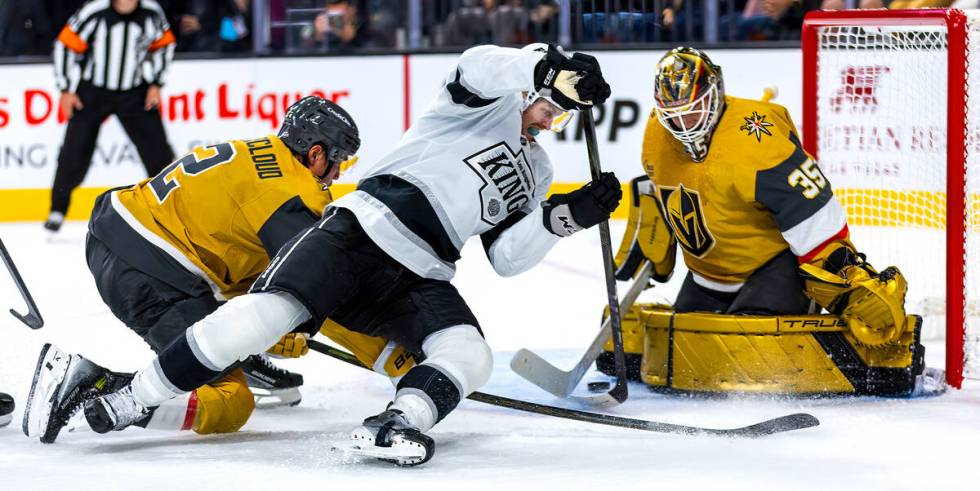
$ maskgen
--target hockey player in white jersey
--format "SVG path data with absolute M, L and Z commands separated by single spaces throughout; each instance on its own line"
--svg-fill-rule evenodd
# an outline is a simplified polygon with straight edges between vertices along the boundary
M 448 73 L 443 89 L 390 154 L 375 165 L 354 192 L 335 201 L 319 223 L 286 242 L 247 295 L 236 297 L 193 326 L 120 390 L 86 402 L 84 412 L 91 427 L 99 432 L 123 429 L 137 420 L 151 407 L 202 384 L 239 359 L 261 351 L 311 317 L 317 325 L 328 317 L 355 331 L 387 338 L 411 350 L 420 362 L 398 381 L 396 396 L 387 409 L 354 429 L 347 449 L 411 466 L 429 460 L 434 450 L 433 440 L 424 433 L 449 414 L 461 400 L 489 380 L 493 357 L 471 310 L 451 283 L 460 250 L 467 238 L 479 234 L 494 270 L 507 277 L 535 266 L 559 239 L 607 219 L 622 198 L 619 182 L 611 172 L 571 193 L 545 197 L 553 175 L 551 163 L 534 136 L 569 116 L 564 112 L 585 109 L 604 101 L 610 94 L 595 57 L 579 54 L 568 57 L 556 46 L 532 45 L 523 49 L 481 46 L 466 50 Z

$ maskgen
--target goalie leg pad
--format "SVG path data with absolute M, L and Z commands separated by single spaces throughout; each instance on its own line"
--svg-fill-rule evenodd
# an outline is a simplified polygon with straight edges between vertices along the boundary
M 616 279 L 623 281 L 637 276 L 645 259 L 654 263 L 654 281 L 665 282 L 669 280 L 675 265 L 677 243 L 664 220 L 657 201 L 652 194 L 652 188 L 648 176 L 641 176 L 631 180 L 630 191 L 630 206 L 627 226 L 619 249 L 614 259 L 616 267 Z
M 832 315 L 802 315 L 760 316 L 695 313 L 674 314 L 669 307 L 648 304 L 642 306 L 639 316 L 645 331 L 645 343 L 642 364 L 642 380 L 650 386 L 686 391 L 709 392 L 748 392 L 802 394 L 857 394 L 895 396 L 908 395 L 913 390 L 916 376 L 922 373 L 922 348 L 918 336 L 921 318 L 909 315 L 903 322 L 907 326 L 899 342 L 881 347 L 870 347 L 856 342 L 844 320 Z

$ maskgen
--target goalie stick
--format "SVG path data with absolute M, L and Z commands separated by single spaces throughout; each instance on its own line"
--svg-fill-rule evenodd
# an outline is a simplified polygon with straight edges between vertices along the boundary
M 538 414 L 602 425 L 653 432 L 673 434 L 755 438 L 772 434 L 818 426 L 820 421 L 815 417 L 806 413 L 796 413 L 767 420 L 751 425 L 728 429 L 716 429 L 652 421 L 581 411 L 551 406 L 479 392 L 474 392 L 466 398 L 485 404 Z M 372 370 L 360 362 L 355 356 L 345 351 L 311 339 L 307 344 L 312 350 L 366 370 Z
M 7 269 L 15 283 L 28 308 L 28 313 L 24 315 L 20 314 L 13 309 L 8 310 L 14 317 L 33 329 L 38 329 L 42 327 L 44 323 L 42 318 L 31 296 L 12 259 L 2 241 L 0 239 L 0 255 Z
M 603 322 L 599 331 L 592 343 L 575 366 L 569 371 L 561 370 L 530 350 L 526 349 L 519 350 L 512 359 L 510 365 L 513 371 L 526 380 L 552 394 L 559 397 L 580 400 L 584 398 L 570 396 L 602 351 L 611 334 L 610 326 L 611 320 L 608 316 Z M 626 311 L 630 309 L 637 298 L 647 285 L 653 273 L 653 264 L 646 260 L 644 265 L 620 304 L 620 311 Z

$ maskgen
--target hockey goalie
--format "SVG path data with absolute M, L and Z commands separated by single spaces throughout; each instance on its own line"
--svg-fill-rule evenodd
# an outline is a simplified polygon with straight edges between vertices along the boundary
M 921 317 L 905 313 L 906 280 L 896 266 L 877 271 L 850 241 L 845 212 L 815 161 L 803 149 L 786 108 L 772 103 L 726 96 L 721 69 L 699 50 L 683 47 L 668 52 L 657 64 L 654 85 L 655 107 L 647 123 L 641 157 L 646 175 L 633 180 L 628 227 L 616 259 L 618 280 L 639 276 L 646 261 L 652 262 L 652 280 L 667 282 L 673 271 L 678 244 L 689 270 L 673 305 L 635 305 L 624 315 L 623 332 L 631 375 L 654 387 L 701 392 L 844 393 L 888 395 L 909 395 L 923 367 L 924 350 L 918 341 Z M 610 343 L 596 363 L 602 372 L 614 373 Z

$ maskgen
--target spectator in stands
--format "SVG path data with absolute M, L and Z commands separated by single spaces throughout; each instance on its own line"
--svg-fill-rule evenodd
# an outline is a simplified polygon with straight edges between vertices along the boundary
M 529 15 L 521 0 L 506 0 L 489 11 L 488 19 L 491 33 L 491 40 L 493 44 L 506 46 L 530 44 L 531 40 L 528 31 Z
M 894 9 L 933 8 L 941 8 L 950 7 L 953 2 L 952 0 L 860 0 L 858 3 L 858 8 L 865 9 L 883 8 Z M 977 8 L 977 2 L 972 2 L 972 6 L 966 8 Z
M 444 39 L 435 44 L 454 46 L 470 46 L 490 43 L 489 19 L 490 14 L 496 3 L 492 0 L 483 1 L 477 0 L 463 0 L 462 5 L 457 9 L 449 14 L 444 25 Z
M 0 56 L 42 56 L 50 54 L 52 45 L 55 35 L 55 28 L 51 23 L 45 3 L 34 0 L 0 0 Z
M 530 34 L 533 41 L 540 42 L 558 42 L 558 22 L 559 6 L 555 0 L 527 0 L 526 4 L 528 11 L 530 26 Z
M 225 0 L 219 9 L 220 25 L 219 34 L 221 52 L 237 52 L 248 51 L 252 48 L 251 33 L 252 16 L 250 0 Z
M 184 1 L 170 1 L 168 15 L 176 27 L 177 51 L 219 52 L 232 52 L 247 51 L 251 49 L 251 6 L 249 0 L 188 0 Z
M 313 41 L 316 46 L 322 46 L 331 51 L 343 50 L 360 47 L 363 43 L 364 37 L 359 29 L 358 12 L 355 6 L 349 0 L 328 0 L 324 12 L 317 16 L 314 22 Z
M 177 51 L 213 51 L 217 49 L 218 39 L 219 19 L 217 15 L 215 2 L 208 0 L 188 0 L 181 2 L 172 2 L 168 15 L 176 29 Z
M 403 47 L 398 45 L 397 33 L 405 28 L 404 13 L 406 6 L 403 0 L 362 0 L 365 12 L 366 22 L 360 28 L 365 34 L 364 47 L 384 47 L 388 48 Z
M 769 39 L 776 40 L 796 40 L 801 38 L 802 25 L 805 14 L 809 11 L 821 8 L 822 0 L 762 0 L 762 9 L 765 15 L 771 18 L 773 22 L 772 33 Z
M 674 41 L 683 41 L 702 40 L 704 36 L 704 9 L 703 2 L 679 0 L 671 0 L 662 12 L 662 24 L 668 31 L 668 38 Z M 745 0 L 719 0 L 718 15 L 719 24 L 717 33 L 719 40 L 730 40 L 734 31 L 736 40 L 741 38 L 739 34 L 741 27 L 743 14 L 749 2 Z M 734 16 L 727 14 L 730 12 L 735 12 Z

